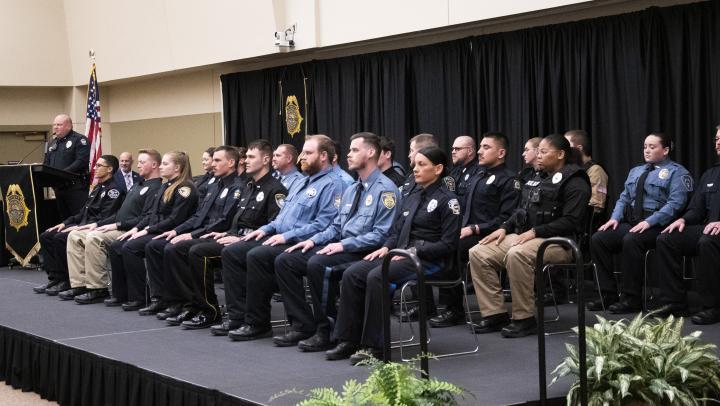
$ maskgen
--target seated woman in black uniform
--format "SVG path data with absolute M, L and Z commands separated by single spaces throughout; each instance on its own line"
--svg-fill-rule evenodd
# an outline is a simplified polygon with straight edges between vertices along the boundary
M 160 174 L 166 181 L 160 188 L 152 203 L 154 207 L 151 215 L 140 221 L 137 226 L 119 237 L 110 247 L 109 253 L 112 272 L 112 296 L 104 301 L 107 306 L 121 306 L 125 311 L 139 310 L 145 303 L 146 268 L 144 263 L 145 247 L 155 236 L 172 229 L 183 222 L 195 212 L 198 204 L 197 191 L 191 179 L 191 170 L 188 155 L 183 152 L 174 151 L 164 154 L 160 167 Z M 158 292 L 149 292 L 154 296 Z
M 378 358 L 382 351 L 383 335 L 381 298 L 382 292 L 382 277 L 381 267 L 383 258 L 391 249 L 398 248 L 407 249 L 418 256 L 426 275 L 440 273 L 458 248 L 460 221 L 460 206 L 455 194 L 444 187 L 442 179 L 445 175 L 447 166 L 447 155 L 435 146 L 421 149 L 416 155 L 414 170 L 415 182 L 421 189 L 403 199 L 401 207 L 394 221 L 390 235 L 383 247 L 369 254 L 362 260 L 346 270 L 342 278 L 340 307 L 334 333 L 339 342 L 336 347 L 326 352 L 326 358 L 331 361 L 350 357 L 353 365 L 366 357 L 361 354 L 352 355 L 362 347 Z M 410 260 L 395 256 L 390 264 L 389 281 L 397 286 L 416 277 L 414 266 Z

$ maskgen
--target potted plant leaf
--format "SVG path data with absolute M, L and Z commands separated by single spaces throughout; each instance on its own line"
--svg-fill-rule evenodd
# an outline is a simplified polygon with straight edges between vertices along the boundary
M 586 330 L 588 399 L 588 405 L 698 405 L 720 394 L 720 362 L 716 354 L 716 345 L 700 341 L 701 331 L 696 331 L 686 336 L 682 336 L 683 318 L 675 319 L 671 316 L 666 319 L 653 318 L 651 313 L 643 317 L 640 313 L 630 323 L 626 320 L 613 321 L 597 316 L 598 321 L 593 327 Z M 566 343 L 568 355 L 554 370 L 552 384 L 562 377 L 570 375 L 577 377 L 567 396 L 567 405 L 579 404 L 579 358 L 575 346 Z

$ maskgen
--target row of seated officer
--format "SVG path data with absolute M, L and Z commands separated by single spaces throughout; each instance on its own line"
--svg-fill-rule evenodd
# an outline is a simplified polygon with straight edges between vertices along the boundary
M 481 332 L 500 330 L 509 338 L 533 333 L 532 274 L 535 251 L 543 238 L 556 235 L 574 236 L 591 199 L 590 183 L 581 168 L 570 161 L 574 151 L 563 136 L 548 136 L 539 144 L 536 176 L 520 185 L 503 166 L 508 140 L 501 134 L 486 134 L 478 151 L 480 170 L 463 179 L 469 182 L 460 201 L 454 196 L 455 182 L 444 175 L 448 160 L 429 133 L 412 138 L 409 150 L 413 171 L 400 189 L 379 171 L 380 140 L 372 133 L 360 133 L 353 136 L 348 157 L 349 168 L 359 174 L 359 180 L 348 188 L 333 168 L 335 145 L 327 136 L 311 136 L 306 140 L 300 160 L 306 174 L 287 191 L 269 172 L 272 149 L 264 140 L 248 146 L 245 178 L 248 182 L 237 182 L 238 151 L 232 147 L 218 147 L 213 153 L 214 181 L 196 212 L 197 191 L 189 179 L 189 162 L 183 153 L 167 153 L 160 165 L 160 174 L 168 180 L 144 208 L 141 221 L 111 244 L 113 296 L 105 302 L 131 311 L 142 306 L 146 257 L 152 303 L 139 311 L 144 315 L 155 314 L 169 323 L 187 328 L 206 328 L 221 321 L 214 292 L 207 278 L 209 257 L 222 257 L 222 274 L 226 290 L 227 318 L 210 330 L 215 335 L 228 335 L 234 340 L 249 340 L 270 336 L 270 296 L 278 289 L 283 293 L 292 331 L 272 339 L 278 346 L 297 345 L 302 351 L 328 350 L 327 359 L 347 358 L 362 346 L 376 353 L 382 340 L 378 306 L 378 260 L 394 247 L 414 249 L 429 274 L 437 273 L 457 248 L 464 229 L 478 235 L 485 232 L 478 245 L 469 244 L 472 274 L 484 318 L 478 327 Z M 510 276 L 514 304 L 512 322 L 497 306 L 499 290 L 495 270 L 503 260 Z M 391 279 L 398 284 L 413 277 L 405 260 L 392 261 Z M 336 263 L 359 261 L 341 276 L 327 272 Z M 313 303 L 312 313 L 304 300 L 301 276 L 307 276 Z M 497 218 L 497 230 L 490 234 L 476 225 Z M 340 311 L 334 308 L 339 278 L 344 281 Z M 661 135 L 650 135 L 645 142 L 663 148 Z M 547 252 L 557 261 L 569 259 L 567 251 Z M 681 175 L 678 182 L 689 192 L 693 183 Z M 74 291 L 64 295 L 81 303 Z M 671 174 L 660 171 L 657 176 L 663 180 Z M 487 202 L 476 213 L 477 201 Z M 633 193 L 628 206 L 638 201 Z M 507 231 L 521 233 L 504 238 Z

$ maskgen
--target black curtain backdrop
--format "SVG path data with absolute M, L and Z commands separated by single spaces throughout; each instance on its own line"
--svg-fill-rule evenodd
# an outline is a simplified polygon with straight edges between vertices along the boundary
M 479 138 L 485 131 L 503 131 L 511 140 L 509 166 L 520 169 L 522 145 L 528 138 L 580 127 L 591 133 L 594 158 L 605 166 L 611 177 L 611 195 L 617 194 L 629 169 L 642 161 L 642 143 L 650 131 L 667 131 L 677 140 L 672 157 L 685 166 L 697 177 L 716 161 L 712 139 L 720 119 L 720 2 L 711 1 L 664 8 L 651 8 L 640 12 L 463 39 L 427 46 L 334 59 L 222 76 L 225 127 L 228 143 L 241 146 L 256 138 L 265 138 L 276 144 L 287 140 L 283 119 L 278 110 L 285 100 L 279 98 L 278 83 L 290 71 L 302 71 L 309 88 L 307 133 L 324 133 L 348 145 L 351 134 L 365 130 L 392 137 L 396 143 L 396 158 L 405 164 L 409 138 L 422 131 L 437 135 L 446 151 L 455 137 L 465 133 Z

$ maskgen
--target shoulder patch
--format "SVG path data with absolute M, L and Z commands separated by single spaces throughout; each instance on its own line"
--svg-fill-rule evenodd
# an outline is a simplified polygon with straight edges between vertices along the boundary
M 107 193 L 108 197 L 112 199 L 114 199 L 118 198 L 120 194 L 118 190 L 116 189 L 110 189 Z
M 83 145 L 87 145 L 87 138 L 83 137 L 80 138 L 80 143 Z
M 275 194 L 274 198 L 275 198 L 276 205 L 282 209 L 284 207 L 286 196 L 285 194 L 277 193 L 279 194 Z
M 689 175 L 683 175 L 681 178 L 681 180 L 687 191 L 689 192 L 693 191 L 693 180 L 691 176 Z
M 180 187 L 177 191 L 180 196 L 184 198 L 186 198 L 190 195 L 191 191 L 191 188 L 188 186 L 182 186 L 184 187 Z
M 513 185 L 514 189 L 517 190 L 521 190 L 522 185 L 521 184 L 520 180 L 516 179 L 515 178 Z
M 443 178 L 443 181 L 447 189 L 453 192 L 456 190 L 456 186 L 455 181 L 452 177 L 448 176 L 447 176 Z
M 457 199 L 453 198 L 448 201 L 448 205 L 454 215 L 459 215 L 460 213 L 460 207 L 459 203 Z
M 394 192 L 383 192 L 381 195 L 381 200 L 384 206 L 388 209 L 393 209 L 396 205 L 396 196 Z

